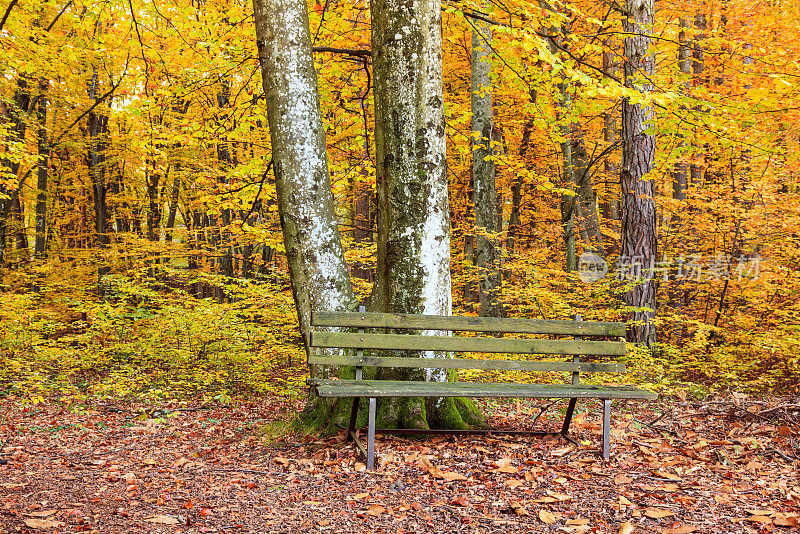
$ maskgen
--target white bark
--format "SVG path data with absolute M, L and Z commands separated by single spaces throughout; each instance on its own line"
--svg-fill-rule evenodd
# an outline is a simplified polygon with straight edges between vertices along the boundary
M 378 214 L 379 240 L 378 252 L 379 286 L 377 292 L 380 307 L 386 311 L 443 315 L 451 315 L 450 241 L 449 206 L 447 185 L 442 76 L 441 4 L 439 0 L 372 0 L 372 49 L 375 79 L 376 146 L 379 210 Z M 428 374 L 429 379 L 446 380 L 446 372 L 438 370 Z
M 313 61 L 306 4 L 303 0 L 254 0 L 257 42 L 267 106 L 278 201 L 285 246 L 301 330 L 306 336 L 312 310 L 337 310 L 354 309 L 356 304 L 336 222 L 334 204 L 327 164 L 325 133 L 321 118 L 316 76 Z

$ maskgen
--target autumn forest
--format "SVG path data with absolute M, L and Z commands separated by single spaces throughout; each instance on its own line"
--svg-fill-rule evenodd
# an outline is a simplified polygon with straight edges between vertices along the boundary
M 283 532 L 568 532 L 673 534 L 790 532 L 800 526 L 800 390 L 800 3 L 795 0 L 68 0 L 0 0 L 0 532 Z
M 796 390 L 800 351 L 797 257 L 800 251 L 798 185 L 798 5 L 787 0 L 656 2 L 651 21 L 634 19 L 616 2 L 444 2 L 440 12 L 444 127 L 452 309 L 460 313 L 516 317 L 629 321 L 629 366 L 636 379 L 659 391 L 789 391 Z M 11 0 L 2 10 L 0 261 L 3 288 L 0 392 L 44 396 L 51 392 L 160 396 L 190 392 L 226 398 L 249 391 L 288 391 L 302 382 L 306 367 L 282 229 L 269 122 L 251 2 L 176 1 L 30 2 Z M 375 303 L 374 286 L 382 268 L 379 242 L 382 133 L 376 131 L 376 110 L 387 89 L 376 84 L 370 4 L 330 1 L 309 3 L 308 18 L 335 217 L 355 299 Z M 635 109 L 652 158 L 637 176 L 626 171 L 624 112 Z M 638 64 L 631 59 L 632 36 L 641 37 Z

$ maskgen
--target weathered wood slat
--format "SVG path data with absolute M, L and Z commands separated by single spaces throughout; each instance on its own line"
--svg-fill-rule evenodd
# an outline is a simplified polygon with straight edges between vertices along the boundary
M 420 368 L 460 369 L 501 370 L 573 372 L 594 372 L 621 373 L 625 372 L 624 364 L 615 362 L 605 363 L 582 362 L 581 363 L 515 360 L 500 360 L 457 358 L 413 358 L 381 357 L 327 356 L 311 355 L 308 359 L 309 364 L 348 366 Z
M 318 347 L 335 348 L 352 348 L 433 351 L 500 353 L 521 354 L 588 355 L 620 356 L 625 354 L 625 343 L 618 341 L 599 341 L 502 338 L 433 336 L 394 334 L 373 334 L 330 332 L 312 332 L 310 345 Z
M 318 395 L 324 397 L 494 397 L 521 398 L 588 398 L 611 399 L 654 399 L 658 396 L 650 391 L 628 386 L 559 385 L 545 384 L 433 382 L 350 380 L 318 380 L 315 386 Z
M 517 333 L 618 337 L 626 335 L 624 323 L 580 321 L 534 320 L 515 318 L 501 318 L 460 316 L 442 316 L 378 313 L 326 312 L 313 312 L 312 317 L 312 326 L 415 329 L 438 330 L 472 331 L 496 333 Z

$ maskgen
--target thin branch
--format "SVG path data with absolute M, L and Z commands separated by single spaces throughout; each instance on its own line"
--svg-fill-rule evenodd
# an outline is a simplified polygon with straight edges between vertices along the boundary
M 0 20 L 0 31 L 2 30 L 9 16 L 11 11 L 15 5 L 18 1 L 19 0 L 11 0 L 11 1 L 4 14 L 2 20 Z
M 273 166 L 274 161 L 274 157 L 272 157 L 269 163 L 262 176 L 257 193 L 252 202 L 251 207 L 247 215 L 242 218 L 242 222 L 240 228 L 242 228 L 246 222 L 255 210 L 258 200 L 263 188 L 264 183 L 269 171 Z
M 318 52 L 328 52 L 349 55 L 357 57 L 371 57 L 371 50 L 355 49 L 348 49 L 338 48 L 323 46 L 314 46 L 311 51 Z
M 73 0 L 70 0 L 60 11 L 46 29 L 46 32 L 50 32 L 50 31 L 58 21 L 60 18 L 69 7 L 73 4 Z
M 513 27 L 509 24 L 495 20 L 480 12 L 470 9 L 469 11 L 458 9 L 465 17 L 485 22 L 489 24 L 507 27 Z

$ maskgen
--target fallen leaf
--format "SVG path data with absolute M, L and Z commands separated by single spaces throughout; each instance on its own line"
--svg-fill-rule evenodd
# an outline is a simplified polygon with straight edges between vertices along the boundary
M 151 458 L 146 458 L 142 460 L 142 464 L 148 466 L 155 466 L 157 465 L 157 461 L 155 459 Z
M 368 514 L 374 516 L 378 516 L 385 512 L 385 508 L 379 505 L 375 504 L 373 504 L 368 508 L 367 513 Z
M 30 517 L 44 518 L 48 517 L 57 513 L 57 509 L 52 509 L 48 510 L 44 510 L 28 513 L 27 515 L 32 516 Z
M 753 515 L 745 519 L 748 521 L 757 522 L 764 524 L 771 524 L 772 522 L 771 518 L 767 516 L 761 515 Z
M 555 516 L 550 512 L 546 510 L 540 509 L 538 515 L 539 519 L 544 523 L 549 524 L 554 524 L 557 520 Z
M 631 501 L 624 496 L 620 494 L 618 501 L 620 505 L 632 506 L 633 504 Z
M 575 526 L 577 526 L 588 525 L 590 521 L 586 518 L 572 518 L 574 519 L 569 519 L 566 521 L 566 525 Z
M 524 474 L 525 480 L 529 482 L 534 482 L 536 479 L 536 475 L 532 472 L 527 470 Z
M 24 522 L 29 528 L 37 529 L 54 528 L 59 527 L 64 525 L 64 523 L 57 521 L 42 519 L 37 519 L 25 519 Z
M 631 534 L 634 532 L 635 528 L 633 524 L 629 522 L 623 522 L 625 523 L 620 524 L 620 526 L 617 534 Z
M 511 458 L 502 458 L 494 463 L 497 471 L 505 473 L 513 474 L 518 472 L 518 468 L 511 465 Z
M 466 507 L 469 506 L 469 502 L 464 496 L 460 496 L 460 497 L 453 499 L 450 504 L 456 506 Z
M 790 516 L 783 514 L 777 514 L 774 518 L 774 524 L 778 526 L 787 527 L 793 527 L 800 526 L 800 520 L 795 516 Z
M 662 531 L 662 534 L 690 534 L 697 531 L 699 528 L 698 526 L 688 525 L 683 525 L 676 527 L 672 528 L 668 528 Z
M 170 525 L 174 525 L 179 524 L 179 520 L 176 517 L 164 515 L 156 515 L 149 518 L 146 518 L 145 521 L 152 523 Z
M 518 487 L 522 485 L 523 483 L 521 480 L 517 479 L 509 479 L 505 481 L 505 483 L 509 488 L 513 489 Z
M 614 483 L 620 485 L 628 484 L 633 481 L 632 480 L 631 478 L 623 474 L 619 474 L 614 477 Z
M 517 516 L 529 516 L 530 514 L 526 507 L 518 503 L 511 503 L 511 506 Z
M 776 511 L 769 509 L 745 509 L 745 511 L 749 514 L 759 516 L 769 516 L 773 515 Z
M 458 473 L 454 472 L 443 472 L 445 473 L 441 473 L 441 477 L 446 480 L 451 481 L 459 481 L 468 480 L 468 478 Z
M 366 465 L 362 463 L 358 462 L 357 461 L 354 465 L 354 470 L 357 472 L 362 472 L 366 470 Z
M 674 474 L 661 470 L 657 470 L 653 472 L 653 474 L 658 477 L 667 479 L 669 480 L 682 481 L 682 478 Z
M 546 490 L 547 495 L 557 500 L 554 502 L 565 502 L 571 500 L 571 496 L 558 493 L 550 490 Z
M 572 446 L 561 448 L 550 451 L 550 455 L 558 458 L 565 456 L 570 453 L 576 449 Z
M 644 512 L 645 516 L 656 519 L 671 516 L 676 514 L 671 510 L 656 508 L 647 508 Z
M 360 500 L 365 498 L 369 496 L 369 493 L 365 492 L 364 492 L 356 494 L 352 498 L 355 500 Z
M 184 457 L 182 457 L 178 459 L 172 464 L 173 469 L 174 468 L 179 468 L 189 463 L 191 461 Z

